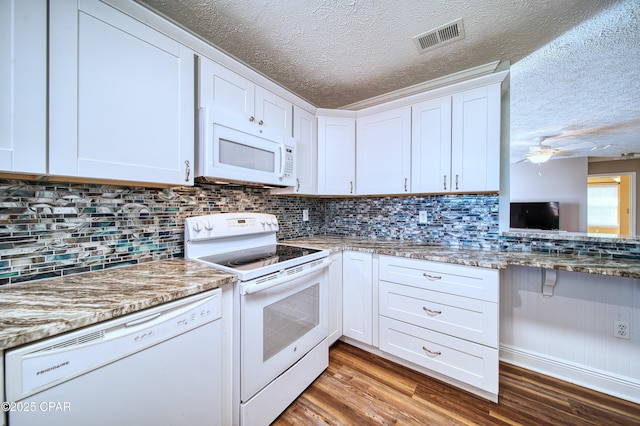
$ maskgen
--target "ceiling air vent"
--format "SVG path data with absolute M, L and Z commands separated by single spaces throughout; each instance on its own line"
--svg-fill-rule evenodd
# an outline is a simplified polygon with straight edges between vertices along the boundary
M 454 41 L 463 39 L 465 35 L 464 32 L 463 21 L 462 18 L 417 36 L 413 38 L 413 40 L 419 52 L 422 53 L 435 48 Z

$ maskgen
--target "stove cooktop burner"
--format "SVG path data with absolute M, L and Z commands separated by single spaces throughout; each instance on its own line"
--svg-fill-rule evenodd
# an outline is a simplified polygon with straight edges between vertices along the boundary
M 282 245 L 269 245 L 271 246 L 258 247 L 249 249 L 206 256 L 198 258 L 202 261 L 239 270 L 254 270 L 266 266 L 305 256 L 311 254 L 319 252 L 321 250 Z

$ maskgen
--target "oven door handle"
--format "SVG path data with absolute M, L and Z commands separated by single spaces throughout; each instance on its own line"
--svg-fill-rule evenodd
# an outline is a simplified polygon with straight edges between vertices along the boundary
M 281 285 L 289 282 L 293 279 L 295 279 L 306 276 L 319 270 L 329 266 L 334 261 L 325 259 L 323 262 L 299 273 L 292 275 L 286 275 L 282 277 L 267 281 L 263 283 L 254 285 L 243 286 L 241 291 L 241 295 L 255 294 L 261 291 Z

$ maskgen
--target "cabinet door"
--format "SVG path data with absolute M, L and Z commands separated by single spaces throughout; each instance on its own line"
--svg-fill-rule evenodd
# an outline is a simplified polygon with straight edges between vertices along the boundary
M 295 186 L 282 188 L 275 188 L 270 191 L 273 194 L 317 194 L 317 172 L 318 168 L 317 143 L 317 126 L 316 117 L 312 114 L 302 109 L 297 106 L 293 106 L 293 117 L 294 123 L 293 130 L 294 134 L 293 136 L 296 141 L 296 182 Z
M 357 118 L 356 178 L 358 195 L 371 194 L 394 194 L 410 192 L 411 140 L 411 107 L 408 106 Z
M 343 333 L 343 274 L 343 269 L 342 252 L 338 252 L 330 255 L 331 263 L 329 267 L 329 314 L 328 323 L 329 327 L 328 338 L 328 344 L 331 345 L 341 337 Z
M 295 124 L 294 129 L 294 138 L 297 142 L 296 146 L 297 156 L 297 181 L 294 190 L 296 193 L 307 194 L 317 194 L 317 166 L 318 162 L 317 151 L 317 123 L 314 115 L 296 106 L 294 109 L 294 118 Z
M 0 0 L 0 170 L 12 172 L 46 173 L 46 150 L 47 48 L 47 5 L 46 1 L 28 0 Z
M 451 96 L 447 96 L 420 103 L 412 106 L 412 192 L 416 193 L 425 192 L 449 192 L 451 187 Z
M 50 106 L 49 111 L 50 174 L 173 184 L 193 184 L 192 168 L 194 145 L 194 56 L 192 51 L 135 19 L 101 2 L 81 1 L 54 1 L 50 10 Z
M 319 116 L 318 121 L 318 194 L 329 195 L 345 195 L 354 194 L 355 188 L 355 119 L 342 117 L 327 117 Z
M 344 251 L 343 256 L 343 335 L 369 345 L 373 344 L 373 296 L 372 255 L 368 253 Z
M 201 67 L 202 72 L 200 78 L 204 81 L 200 84 L 203 91 L 200 95 L 202 101 L 206 101 L 205 104 L 212 102 L 211 106 L 214 109 L 224 110 L 234 115 L 241 117 L 247 121 L 255 121 L 254 109 L 255 101 L 255 86 L 252 82 L 222 66 L 207 59 L 201 58 L 201 64 L 207 64 L 207 67 Z
M 499 83 L 475 89 L 453 95 L 452 118 L 452 190 L 464 192 L 477 191 L 498 191 L 500 175 L 500 100 L 501 92 Z
M 255 86 L 255 119 L 258 125 L 277 133 L 290 137 L 292 136 L 292 115 L 293 107 L 291 103 L 282 98 L 259 86 Z

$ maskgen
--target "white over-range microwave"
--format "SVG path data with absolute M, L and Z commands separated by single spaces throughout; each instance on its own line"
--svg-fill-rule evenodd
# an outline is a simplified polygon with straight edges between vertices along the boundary
M 248 123 L 223 111 L 211 111 L 205 107 L 199 109 L 199 131 L 196 155 L 196 177 L 203 177 L 210 181 L 228 181 L 258 183 L 276 186 L 294 186 L 296 179 L 296 139 L 269 131 L 253 123 Z

